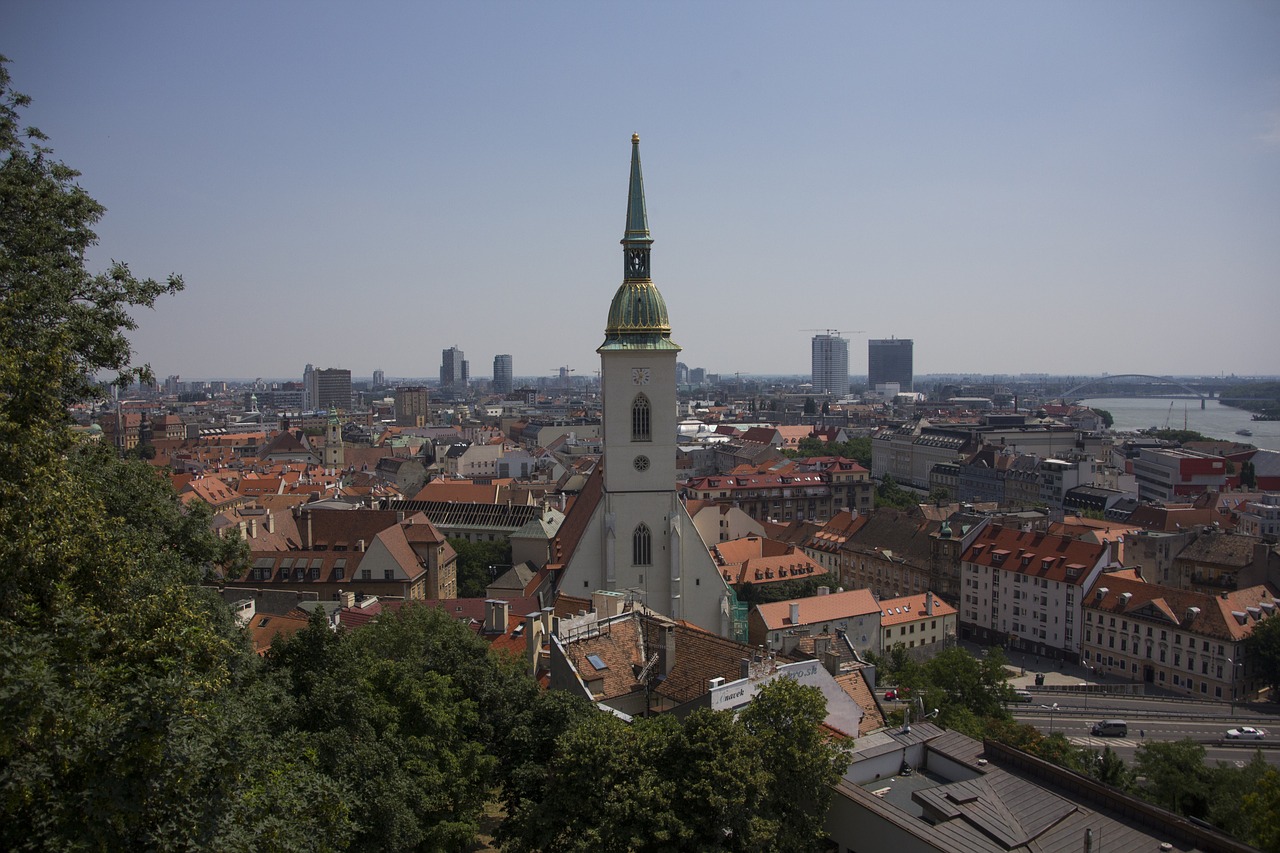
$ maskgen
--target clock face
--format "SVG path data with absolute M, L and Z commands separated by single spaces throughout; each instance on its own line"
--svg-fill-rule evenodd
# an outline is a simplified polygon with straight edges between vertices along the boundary
M 642 472 L 647 470 L 650 465 L 650 461 L 647 456 L 639 455 L 633 461 L 633 465 L 636 470 Z
M 648 385 L 651 379 L 651 368 L 632 368 L 632 378 L 633 384 L 640 385 Z

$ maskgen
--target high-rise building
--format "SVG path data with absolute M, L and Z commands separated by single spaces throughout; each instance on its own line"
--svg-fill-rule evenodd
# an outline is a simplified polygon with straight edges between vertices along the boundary
M 823 394 L 838 399 L 843 397 L 849 392 L 848 341 L 837 334 L 822 334 L 813 336 L 811 345 L 812 365 L 812 385 L 814 394 Z
M 386 384 L 385 379 L 385 372 L 381 369 L 374 369 L 372 376 L 372 380 L 371 384 L 374 389 L 379 389 L 384 388 Z
M 315 387 L 315 395 L 314 406 L 316 410 L 349 410 L 352 406 L 352 392 L 351 371 L 347 369 L 330 368 L 314 371 Z
M 442 362 L 440 370 L 440 383 L 442 391 L 449 393 L 455 393 L 463 391 L 467 386 L 469 379 L 469 363 L 465 358 L 463 351 L 455 346 L 442 350 Z
M 513 387 L 513 359 L 511 354 L 499 354 L 494 357 L 493 368 L 493 389 L 494 393 L 506 394 L 510 393 Z
M 913 390 L 913 340 L 892 338 L 868 340 L 868 386 L 872 391 L 879 385 L 890 383 L 898 383 L 900 392 L 909 392 Z
M 677 430 L 676 357 L 681 348 L 672 341 L 667 305 L 650 277 L 650 236 L 647 222 L 637 136 L 633 136 L 627 223 L 623 239 L 624 281 L 615 292 L 607 317 L 605 339 L 599 348 L 603 410 L 603 454 L 592 481 L 574 505 L 572 513 L 591 513 L 585 524 L 566 523 L 577 530 L 561 578 L 561 590 L 573 596 L 605 595 L 635 597 L 651 609 L 726 636 L 734 630 L 732 596 L 693 523 L 677 491 Z
M 398 387 L 395 392 L 395 418 L 397 426 L 418 427 L 424 426 L 430 423 L 429 398 L 429 392 L 426 387 L 416 386 L 414 387 Z
M 303 399 L 302 409 L 306 411 L 311 411 L 317 409 L 317 403 L 316 374 L 312 364 L 308 363 L 304 368 L 303 379 Z

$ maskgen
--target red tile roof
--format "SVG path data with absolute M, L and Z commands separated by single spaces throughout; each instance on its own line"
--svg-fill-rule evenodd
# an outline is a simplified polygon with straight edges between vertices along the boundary
M 810 625 L 838 619 L 880 612 L 880 605 L 868 589 L 855 590 L 757 605 L 756 609 L 768 630 L 772 630 L 799 625 Z M 793 623 L 790 617 L 790 607 L 792 603 L 799 604 L 799 619 Z

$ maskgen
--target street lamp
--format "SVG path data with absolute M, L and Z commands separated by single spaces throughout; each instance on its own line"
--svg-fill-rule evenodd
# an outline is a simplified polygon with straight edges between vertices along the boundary
M 1050 735 L 1054 734 L 1054 715 L 1059 708 L 1059 704 L 1055 702 L 1051 706 L 1042 704 L 1040 707 L 1050 712 Z

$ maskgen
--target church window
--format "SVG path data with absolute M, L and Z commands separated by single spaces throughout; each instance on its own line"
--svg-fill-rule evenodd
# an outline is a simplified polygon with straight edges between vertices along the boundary
M 644 394 L 636 395 L 632 408 L 632 441 L 651 441 L 651 412 L 649 400 Z
M 651 565 L 651 534 L 649 528 L 643 523 L 637 526 L 633 534 L 633 565 Z

